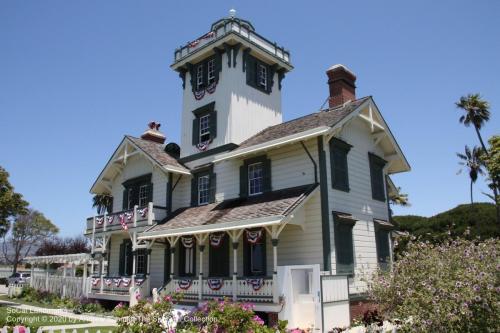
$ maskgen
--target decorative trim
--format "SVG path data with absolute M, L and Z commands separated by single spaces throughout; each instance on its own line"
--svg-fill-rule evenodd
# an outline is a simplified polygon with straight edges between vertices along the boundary
M 228 60 L 227 61 L 228 67 L 231 68 L 231 56 L 232 46 L 226 43 L 224 43 L 222 44 L 224 48 L 227 55 Z
M 279 243 L 279 239 L 272 239 L 271 242 L 273 247 L 277 247 Z
M 182 87 L 184 91 L 185 88 L 185 84 L 187 69 L 182 68 L 180 69 L 179 70 L 179 76 L 182 80 Z
M 237 250 L 239 246 L 239 242 L 232 242 L 232 246 L 233 250 Z
M 181 163 L 186 163 L 190 162 L 206 157 L 228 151 L 236 149 L 239 145 L 232 143 L 228 143 L 202 152 L 183 157 L 178 160 Z
M 236 61 L 238 52 L 242 44 L 240 43 L 236 43 L 238 44 L 233 45 L 233 63 L 233 67 L 236 68 L 237 63 Z
M 318 136 L 317 139 L 319 162 L 320 185 L 321 199 L 321 207 L 322 229 L 323 257 L 323 270 L 331 272 L 332 269 L 331 264 L 331 248 L 330 237 L 331 233 L 330 231 L 329 214 L 328 191 L 327 177 L 326 154 L 324 150 L 323 136 Z

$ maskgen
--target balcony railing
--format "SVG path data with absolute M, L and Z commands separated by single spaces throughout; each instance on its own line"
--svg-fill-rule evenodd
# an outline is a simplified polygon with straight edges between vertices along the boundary
M 87 218 L 86 225 L 87 233 L 118 230 L 126 230 L 130 228 L 151 225 L 155 222 L 165 218 L 167 212 L 165 207 L 156 206 L 150 201 L 147 206 L 142 207 L 136 206 L 132 209 L 106 214 L 95 216 Z
M 137 297 L 133 292 L 138 292 L 139 297 L 145 297 L 149 296 L 149 280 L 147 276 L 135 275 L 137 276 L 95 276 L 89 277 L 87 282 L 89 293 L 93 298 L 103 298 L 102 295 L 124 296 L 128 299 L 131 297 Z
M 235 299 L 239 301 L 273 303 L 273 278 L 249 278 L 241 277 L 236 280 L 236 286 L 234 287 L 234 280 L 221 278 L 203 278 L 200 285 L 200 280 L 195 278 L 174 278 L 165 286 L 162 292 L 167 294 L 177 292 L 182 293 L 185 299 L 196 300 L 205 300 L 226 297 Z
M 275 43 L 270 41 L 251 30 L 237 21 L 228 21 L 225 25 L 221 26 L 216 30 L 208 33 L 204 35 L 192 42 L 175 50 L 174 55 L 174 63 L 177 63 L 198 50 L 204 46 L 204 45 L 211 44 L 231 33 L 234 33 L 250 42 L 266 52 L 279 58 L 284 62 L 290 64 L 290 52 L 279 46 Z

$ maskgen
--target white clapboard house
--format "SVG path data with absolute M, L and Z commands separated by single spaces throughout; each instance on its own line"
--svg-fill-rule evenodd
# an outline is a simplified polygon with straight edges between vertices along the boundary
M 334 324 L 346 324 L 349 320 L 349 302 L 361 298 L 366 289 L 362 278 L 378 268 L 389 269 L 392 255 L 388 198 L 395 189 L 388 175 L 411 170 L 409 165 L 376 104 L 371 96 L 359 98 L 355 93 L 356 75 L 343 65 L 334 65 L 326 71 L 329 89 L 328 107 L 284 123 L 281 102 L 285 75 L 293 68 L 288 50 L 258 34 L 251 22 L 236 17 L 233 10 L 229 17 L 213 22 L 209 32 L 175 51 L 171 67 L 182 79 L 183 101 L 180 145 L 165 142 L 165 137 L 155 122 L 139 137 L 125 135 L 90 189 L 91 193 L 111 195 L 114 201 L 107 214 L 88 218 L 85 234 L 92 239 L 92 256 L 98 261 L 89 282 L 89 298 L 128 301 L 133 290 L 143 297 L 156 293 L 182 292 L 186 303 L 194 304 L 209 299 L 225 297 L 255 303 L 256 310 L 268 315 L 266 320 L 288 319 L 293 326 L 312 326 L 320 330 Z

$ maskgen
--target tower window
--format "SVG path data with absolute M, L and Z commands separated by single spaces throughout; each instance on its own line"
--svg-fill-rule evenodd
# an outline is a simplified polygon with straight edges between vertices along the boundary
M 210 113 L 199 118 L 200 126 L 200 142 L 206 142 L 210 140 Z
M 209 175 L 203 175 L 205 176 L 200 176 L 198 179 L 198 204 L 200 205 L 204 205 L 209 203 Z
M 266 90 L 267 90 L 267 83 L 268 85 L 267 78 L 267 66 L 266 66 L 262 64 L 258 64 L 258 84 L 263 88 Z
M 201 64 L 197 66 L 196 81 L 196 86 L 197 90 L 201 89 L 203 86 L 204 81 L 203 78 L 203 70 L 204 64 Z
M 146 206 L 148 202 L 148 198 L 149 186 L 147 185 L 141 185 L 139 188 L 139 207 L 141 207 Z
M 259 163 L 250 164 L 248 167 L 248 180 L 249 196 L 254 195 L 261 194 L 263 191 L 263 166 L 262 162 L 257 162 Z
M 215 77 L 215 59 L 212 59 L 207 62 L 207 69 L 208 79 L 207 81 L 208 85 L 209 85 L 215 82 L 216 78 Z

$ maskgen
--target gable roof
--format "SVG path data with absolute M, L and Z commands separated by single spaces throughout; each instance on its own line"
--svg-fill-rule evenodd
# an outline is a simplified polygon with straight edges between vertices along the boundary
M 189 233 L 194 228 L 211 228 L 218 227 L 219 224 L 226 224 L 241 221 L 272 219 L 277 223 L 281 221 L 303 202 L 317 188 L 317 184 L 306 185 L 269 192 L 261 195 L 244 198 L 231 199 L 216 203 L 201 206 L 181 208 L 177 210 L 161 224 L 155 225 L 150 229 L 145 231 L 140 237 L 155 236 L 174 232 L 179 233 Z
M 235 151 L 252 146 L 306 131 L 323 126 L 327 126 L 332 127 L 348 115 L 354 111 L 364 102 L 371 97 L 364 97 L 341 106 L 324 110 L 314 113 L 266 128 L 260 132 L 241 143 L 239 147 Z
M 135 153 L 139 153 L 146 157 L 150 162 L 159 167 L 161 171 L 185 174 L 190 174 L 190 170 L 179 162 L 172 156 L 164 150 L 165 145 L 147 140 L 127 135 L 126 134 L 118 146 L 95 181 L 90 190 L 91 193 L 102 193 L 109 192 L 109 186 L 104 185 L 104 190 L 100 185 L 104 182 L 108 182 L 118 173 L 122 171 L 123 165 L 127 159 L 126 155 L 130 156 Z M 130 152 L 128 148 L 132 149 L 135 152 Z

